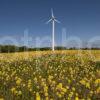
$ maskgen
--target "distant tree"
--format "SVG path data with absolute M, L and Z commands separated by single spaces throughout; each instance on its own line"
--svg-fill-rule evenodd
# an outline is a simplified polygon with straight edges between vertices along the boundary
M 31 51 L 44 51 L 51 50 L 51 48 L 50 47 L 36 48 L 29 48 L 25 46 L 20 46 L 20 47 L 13 45 L 0 45 L 0 52 L 3 53 L 17 52 Z M 68 50 L 66 49 L 73 50 L 78 50 L 78 48 L 72 47 L 73 48 L 69 48 L 58 46 L 57 47 L 56 45 L 55 50 Z M 89 49 L 94 50 L 100 50 L 100 48 L 79 48 L 82 50 L 91 50 Z

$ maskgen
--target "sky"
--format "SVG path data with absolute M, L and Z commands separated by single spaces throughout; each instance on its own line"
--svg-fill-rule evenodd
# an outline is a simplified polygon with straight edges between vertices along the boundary
M 51 8 L 53 8 L 55 17 L 62 23 L 58 24 L 56 23 L 55 37 L 55 41 L 56 45 L 61 45 L 62 38 L 62 31 L 65 27 L 66 31 L 66 38 L 68 38 L 74 36 L 79 38 L 83 41 L 88 41 L 92 39 L 94 37 L 99 37 L 100 35 L 100 0 L 0 0 L 0 43 L 9 43 L 9 38 L 9 37 L 15 39 L 16 39 L 20 46 L 24 44 L 22 40 L 25 30 L 29 31 L 28 32 L 29 37 L 31 37 L 31 42 L 30 40 L 29 45 L 35 47 L 36 45 L 36 40 L 46 39 L 44 38 L 46 37 L 50 37 L 52 36 L 51 23 L 47 24 L 46 23 L 51 17 Z M 45 42 L 41 44 L 43 45 L 41 46 L 49 46 L 50 44 L 51 43 Z M 7 39 L 8 39 L 7 41 L 3 41 Z

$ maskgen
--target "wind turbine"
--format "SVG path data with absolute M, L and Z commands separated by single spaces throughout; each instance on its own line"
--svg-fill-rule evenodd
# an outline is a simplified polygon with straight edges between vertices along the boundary
M 51 22 L 52 24 L 52 51 L 56 50 L 55 49 L 55 22 L 60 23 L 55 17 L 53 11 L 53 9 L 51 9 L 51 18 L 47 23 L 47 24 Z

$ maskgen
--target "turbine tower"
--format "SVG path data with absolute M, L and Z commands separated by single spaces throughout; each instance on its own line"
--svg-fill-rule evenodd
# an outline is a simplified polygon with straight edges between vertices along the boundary
M 55 17 L 53 11 L 53 9 L 51 9 L 51 18 L 47 23 L 47 24 L 51 22 L 52 22 L 52 51 L 56 50 L 55 49 L 55 22 L 60 23 Z

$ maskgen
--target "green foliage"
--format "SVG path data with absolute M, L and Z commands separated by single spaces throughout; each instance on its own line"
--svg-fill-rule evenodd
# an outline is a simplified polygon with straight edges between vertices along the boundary
M 51 50 L 51 47 L 44 47 L 38 48 L 40 47 L 36 48 L 32 48 L 24 46 L 20 46 L 10 45 L 0 45 L 0 51 L 1 53 L 5 53 L 18 52 L 31 51 L 44 51 Z M 56 50 L 78 50 L 79 48 L 75 48 L 75 47 L 68 48 L 60 46 L 56 46 L 55 49 Z M 91 48 L 91 50 L 100 50 L 100 48 Z M 81 50 L 89 50 L 89 48 L 80 48 Z

